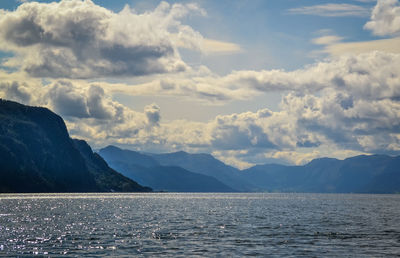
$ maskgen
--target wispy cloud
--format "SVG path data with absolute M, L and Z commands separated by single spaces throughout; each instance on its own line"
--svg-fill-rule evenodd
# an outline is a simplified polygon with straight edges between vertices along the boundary
M 204 51 L 207 53 L 221 53 L 219 54 L 234 53 L 241 52 L 242 50 L 240 46 L 240 45 L 234 43 L 221 41 L 209 39 L 204 39 L 203 44 Z
M 400 53 L 400 4 L 398 0 L 378 0 L 375 7 L 373 8 L 370 20 L 364 25 L 364 29 L 371 30 L 374 35 L 381 36 L 392 36 L 393 38 L 382 39 L 378 40 L 347 42 L 340 42 L 340 37 L 327 35 L 319 38 L 313 39 L 312 42 L 316 44 L 325 45 L 324 49 L 318 52 L 322 52 L 327 53 L 333 56 L 339 56 L 345 54 L 356 54 L 365 53 L 373 51 L 382 51 L 392 53 Z M 326 31 L 327 34 L 332 32 Z
M 354 1 L 365 3 L 375 3 L 378 1 L 376 0 L 356 0 Z
M 312 41 L 314 44 L 321 45 L 329 45 L 334 44 L 340 42 L 343 38 L 338 36 L 332 35 L 326 35 L 328 36 L 324 36 L 312 39 Z
M 314 5 L 295 8 L 290 9 L 287 11 L 291 14 L 313 15 L 329 17 L 357 16 L 362 17 L 369 16 L 370 10 L 362 6 L 349 4 L 341 4 L 327 3 L 329 4 Z
M 365 53 L 373 51 L 382 51 L 392 53 L 400 53 L 400 37 L 396 37 L 398 38 L 385 39 L 368 41 L 335 43 L 328 45 L 321 52 L 327 53 L 333 56 L 338 56 L 346 54 L 356 54 Z

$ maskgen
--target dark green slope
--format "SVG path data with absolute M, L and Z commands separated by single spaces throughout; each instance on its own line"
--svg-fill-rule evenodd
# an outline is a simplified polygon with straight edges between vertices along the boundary
M 88 192 L 117 190 L 138 191 L 144 191 L 149 190 L 140 186 L 127 178 L 123 178 L 117 173 L 108 173 L 100 166 L 92 166 L 82 154 L 69 136 L 63 119 L 46 108 L 25 106 L 15 102 L 0 100 L 0 192 Z M 121 188 L 114 189 L 114 185 L 104 182 L 109 180 L 113 181 L 117 177 L 126 184 Z M 99 163 L 93 159 L 93 165 Z M 100 182 L 99 178 L 108 179 Z

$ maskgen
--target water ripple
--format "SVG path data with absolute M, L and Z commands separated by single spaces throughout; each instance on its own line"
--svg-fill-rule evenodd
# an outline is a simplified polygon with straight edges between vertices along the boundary
M 184 256 L 295 256 L 356 256 L 369 257 L 399 255 L 400 246 L 400 195 L 267 194 L 157 194 L 26 194 L 20 195 L 0 194 L 0 257 L 25 255 L 62 256 Z

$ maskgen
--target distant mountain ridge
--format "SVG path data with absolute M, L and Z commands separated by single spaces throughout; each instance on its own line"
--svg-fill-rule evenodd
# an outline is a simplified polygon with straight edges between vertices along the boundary
M 192 154 L 182 151 L 177 152 L 161 154 L 148 154 L 162 165 L 169 166 L 178 166 L 190 171 L 193 172 L 213 177 L 217 179 L 230 187 L 239 191 L 246 192 L 251 191 L 255 187 L 246 180 L 240 177 L 241 173 L 239 169 L 233 167 L 225 164 L 211 155 L 202 153 L 198 154 Z
M 242 177 L 257 186 L 257 191 L 284 192 L 308 192 L 331 193 L 395 193 L 400 192 L 400 157 L 392 157 L 384 155 L 361 155 L 341 160 L 326 158 L 315 159 L 303 166 L 295 166 L 273 165 L 269 164 L 263 165 L 258 165 L 242 171 Z
M 99 150 L 99 154 L 106 160 L 109 160 L 115 162 L 126 162 L 128 159 L 131 164 L 134 164 L 143 167 L 148 167 L 159 166 L 160 164 L 154 159 L 150 156 L 136 151 L 120 149 L 120 148 L 110 145 L 106 147 Z
M 64 122 L 61 117 L 45 108 L 27 106 L 14 102 L 0 99 L 0 192 L 99 192 L 122 191 L 128 192 L 137 191 L 150 191 L 150 188 L 144 187 L 114 171 L 107 164 L 99 155 L 95 154 L 85 141 L 71 139 Z
M 246 192 L 303 192 L 326 193 L 400 193 L 400 157 L 392 157 L 384 155 L 364 155 L 352 157 L 342 160 L 331 158 L 318 158 L 302 166 L 293 166 L 274 164 L 257 165 L 248 169 L 240 170 L 227 165 L 208 154 L 192 154 L 181 151 L 172 153 L 157 154 L 151 153 L 143 153 L 127 150 L 123 150 L 113 146 L 109 146 L 99 151 L 101 155 L 118 170 L 133 174 L 129 175 L 140 182 L 148 182 L 144 175 L 148 177 L 152 176 L 161 180 L 165 167 L 174 166 L 176 171 L 180 171 L 182 177 L 184 173 L 196 173 L 214 178 L 234 190 Z M 148 170 L 148 167 L 158 166 L 157 173 Z M 113 152 L 114 160 L 108 156 L 107 149 Z M 164 187 L 168 187 L 168 182 L 164 181 Z M 141 175 L 136 171 L 141 171 Z
M 147 185 L 156 190 L 162 191 L 179 192 L 236 192 L 237 190 L 230 187 L 213 177 L 194 172 L 173 164 L 162 164 L 152 156 L 134 151 L 121 149 L 114 146 L 107 146 L 107 147 L 99 150 L 99 154 L 107 161 L 110 166 L 124 174 L 126 176 L 142 184 Z

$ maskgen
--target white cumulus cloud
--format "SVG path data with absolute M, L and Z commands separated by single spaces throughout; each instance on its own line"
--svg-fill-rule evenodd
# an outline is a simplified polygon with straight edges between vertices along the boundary
M 181 44 L 189 48 L 200 48 L 202 36 L 190 27 L 181 23 L 179 19 L 191 13 L 204 13 L 202 9 L 193 4 L 176 4 L 172 5 L 162 2 L 154 11 L 138 14 L 128 6 L 118 13 L 113 12 L 95 4 L 89 0 L 64 0 L 58 3 L 48 3 L 29 2 L 21 4 L 15 11 L 0 10 L 0 49 L 7 51 L 12 51 L 16 56 L 8 60 L 4 65 L 20 67 L 29 74 L 36 77 L 69 78 L 93 78 L 113 76 L 134 76 L 183 71 L 188 67 L 180 58 L 177 47 Z
M 372 12 L 371 20 L 365 24 L 364 28 L 372 31 L 374 35 L 383 36 L 387 36 L 400 35 L 400 5 L 398 0 L 378 0 L 378 1 Z

